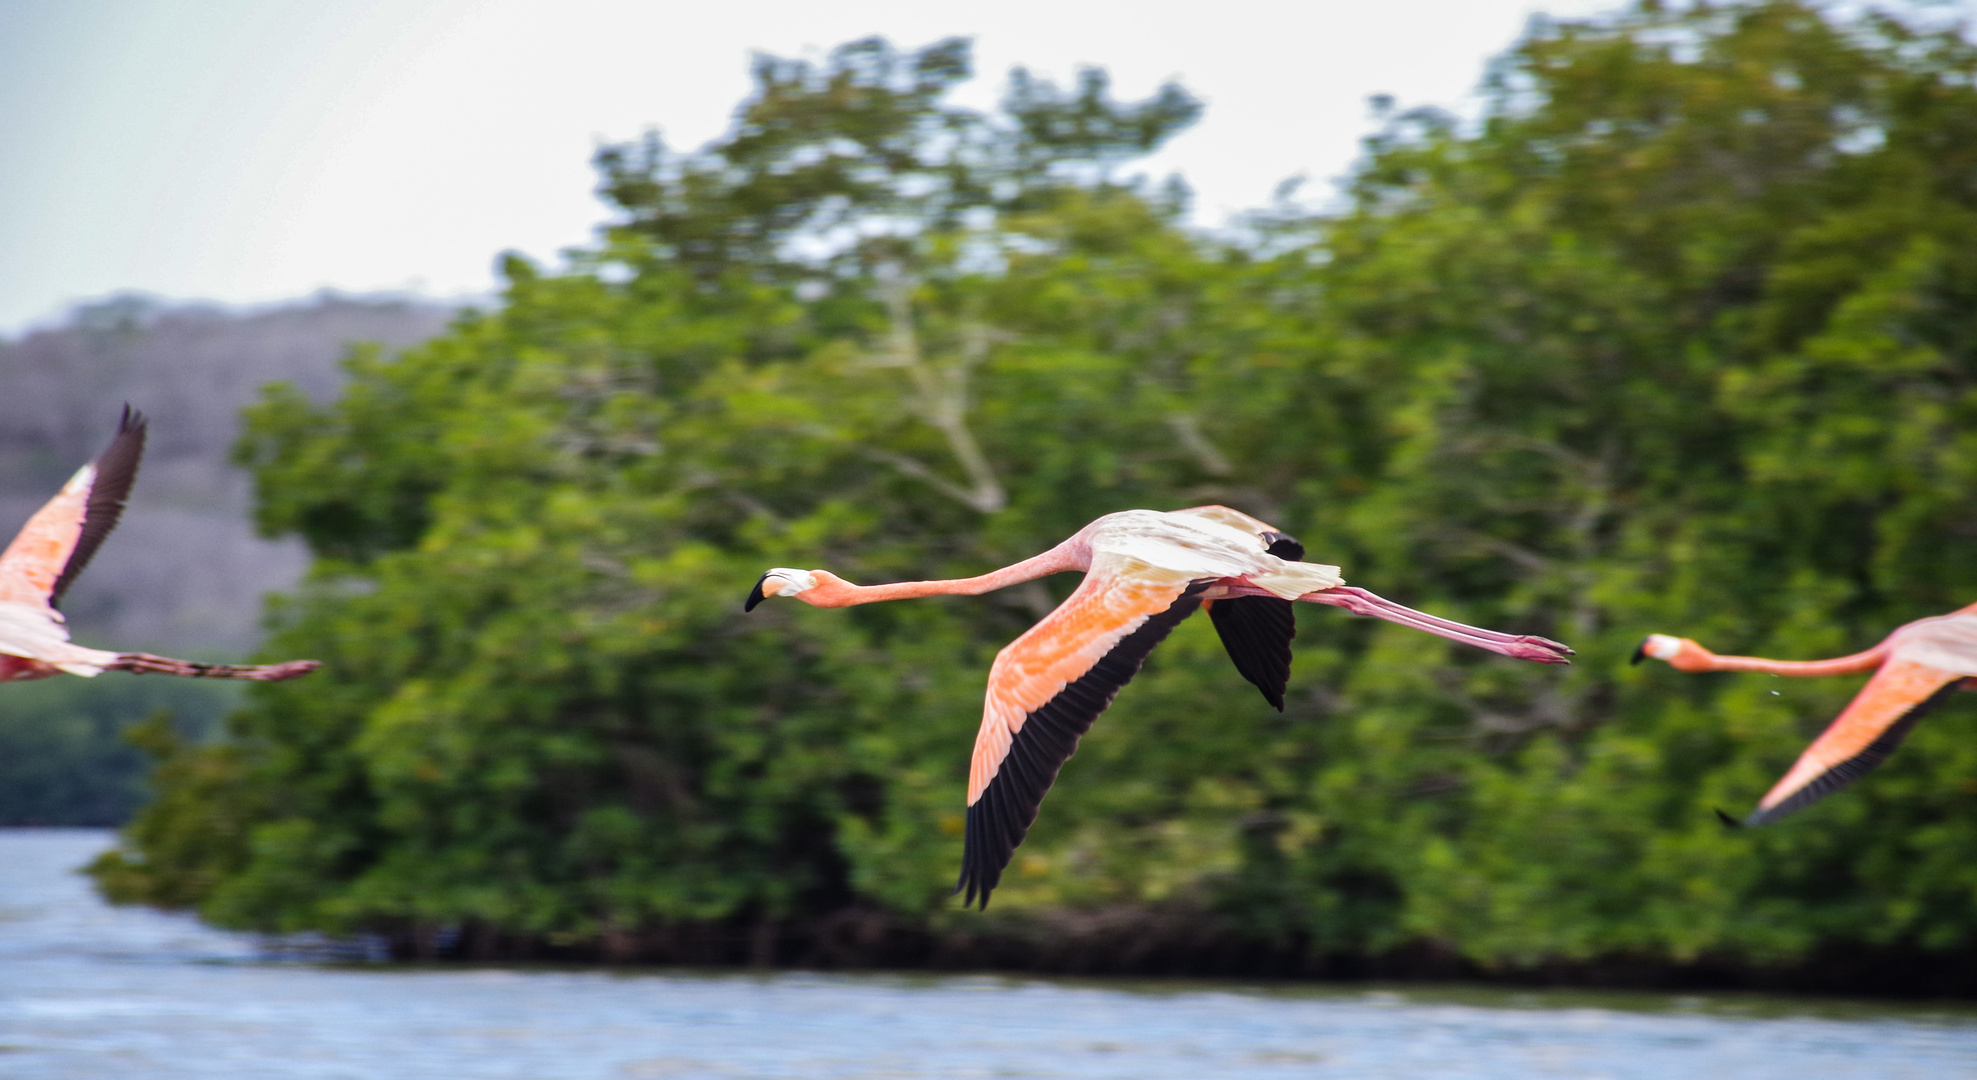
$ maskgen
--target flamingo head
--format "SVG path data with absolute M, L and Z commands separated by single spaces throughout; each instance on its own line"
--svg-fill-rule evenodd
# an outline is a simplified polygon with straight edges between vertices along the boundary
M 815 607 L 841 607 L 852 603 L 859 588 L 827 571 L 773 568 L 760 578 L 744 604 L 744 611 L 750 611 L 769 596 L 791 595 Z
M 1646 658 L 1659 659 L 1682 671 L 1708 671 L 1714 655 L 1692 640 L 1659 634 L 1651 634 L 1637 647 L 1629 662 L 1636 665 Z
M 751 591 L 744 604 L 744 612 L 751 611 L 768 597 L 780 595 L 799 595 L 816 587 L 817 582 L 814 574 L 810 571 L 788 568 L 772 568 L 762 575 Z

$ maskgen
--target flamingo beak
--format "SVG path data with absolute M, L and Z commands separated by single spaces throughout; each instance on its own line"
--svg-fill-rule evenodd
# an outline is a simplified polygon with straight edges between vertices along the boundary
M 1646 657 L 1647 638 L 1643 640 L 1632 653 L 1629 662 L 1630 666 L 1638 666 Z
M 817 583 L 811 571 L 777 566 L 769 570 L 758 580 L 745 602 L 744 611 L 751 611 L 768 597 L 780 595 L 797 595 L 815 587 Z
M 1726 829 L 1742 829 L 1746 823 L 1734 818 L 1719 808 L 1713 812 Z
M 765 573 L 757 582 L 750 592 L 744 604 L 744 612 L 750 612 L 770 595 L 774 595 L 774 593 L 765 592 L 763 585 L 770 579 L 771 574 Z

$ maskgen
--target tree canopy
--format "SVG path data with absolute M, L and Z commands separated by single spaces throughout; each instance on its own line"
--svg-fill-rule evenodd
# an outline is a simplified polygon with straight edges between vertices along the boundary
M 1370 955 L 1421 942 L 1490 967 L 1603 958 L 1788 962 L 1840 945 L 1955 951 L 1977 943 L 1977 708 L 1944 708 L 1874 778 L 1779 827 L 1729 834 L 1710 811 L 1752 803 L 1855 686 L 1628 668 L 1625 656 L 1648 631 L 1689 634 L 1722 651 L 1829 656 L 1977 598 L 1977 487 L 1977 52 L 1960 33 L 1776 0 L 1541 23 L 1491 68 L 1477 121 L 1420 109 L 1390 115 L 1332 213 L 1272 206 L 1222 233 L 1187 226 L 1184 189 L 1127 170 L 1200 112 L 1181 88 L 1121 103 L 1095 69 L 1067 89 L 1018 71 L 999 110 L 976 114 L 944 97 L 970 71 L 966 44 L 851 43 L 819 63 L 764 58 L 729 135 L 690 154 L 651 138 L 598 156 L 615 220 L 597 246 L 555 272 L 509 257 L 502 305 L 401 356 L 354 355 L 345 394 L 325 407 L 278 386 L 253 407 L 240 458 L 256 471 L 262 529 L 306 538 L 317 562 L 270 649 L 327 663 L 307 682 L 255 689 L 224 745 L 168 751 L 156 800 L 96 872 L 112 897 L 189 906 L 226 926 L 380 932 L 490 955 L 564 946 L 616 957 L 688 957 L 695 928 L 742 928 L 759 956 L 823 955 L 848 913 L 937 934 L 983 934 L 1110 912 L 1174 915 L 1290 956 Z M 824 566 L 858 582 L 974 574 L 1040 551 L 1103 512 L 1215 502 L 1269 519 L 1355 583 L 1453 618 L 1567 640 L 1581 656 L 1561 673 L 1320 609 L 1302 611 L 1289 707 L 1279 716 L 1233 673 L 1205 619 L 1182 625 L 1082 744 L 983 920 L 944 901 L 958 861 L 965 768 L 988 659 L 1071 587 L 1058 578 L 993 595 L 826 611 L 738 603 L 765 566 Z

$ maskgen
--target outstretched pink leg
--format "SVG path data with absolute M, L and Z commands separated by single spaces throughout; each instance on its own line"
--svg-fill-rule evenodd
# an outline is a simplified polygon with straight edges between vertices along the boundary
M 127 671 L 135 673 L 154 673 L 199 678 L 217 678 L 262 681 L 281 681 L 305 675 L 319 667 L 321 662 L 314 660 L 298 660 L 270 665 L 243 666 L 200 663 L 140 653 L 120 654 L 115 662 L 105 665 L 106 669 Z
M 1341 607 L 1355 614 L 1375 617 L 1511 657 L 1549 664 L 1569 664 L 1574 651 L 1561 643 L 1533 635 L 1513 635 L 1454 622 L 1392 602 L 1361 588 L 1340 586 L 1302 595 L 1299 600 Z

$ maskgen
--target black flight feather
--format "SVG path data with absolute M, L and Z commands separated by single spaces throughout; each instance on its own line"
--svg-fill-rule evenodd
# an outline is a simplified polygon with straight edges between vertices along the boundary
M 1891 756 L 1917 722 L 1956 691 L 1961 682 L 1953 680 L 1926 699 L 1918 703 L 1855 756 L 1831 767 L 1775 807 L 1755 810 L 1744 819 L 1744 825 L 1755 826 L 1769 823 L 1796 812 L 1852 784 Z
M 962 871 L 955 891 L 964 894 L 964 908 L 979 899 L 984 910 L 1014 852 L 1035 820 L 1044 795 L 1097 716 L 1107 709 L 1121 688 L 1135 676 L 1154 647 L 1201 604 L 1199 594 L 1210 582 L 1193 582 L 1165 611 L 1150 617 L 1082 675 L 1025 718 L 997 772 L 967 812 Z
M 1290 644 L 1296 633 L 1294 601 L 1268 596 L 1244 596 L 1211 601 L 1207 606 L 1213 624 L 1239 674 L 1258 688 L 1272 707 L 1282 712 L 1291 666 Z M 1304 546 L 1289 535 L 1274 531 L 1261 534 L 1269 554 L 1290 561 L 1302 561 Z
M 1255 685 L 1273 708 L 1282 711 L 1291 667 L 1290 641 L 1295 637 L 1295 615 L 1293 601 L 1267 596 L 1243 596 L 1216 600 L 1208 604 L 1208 612 L 1230 658 L 1243 678 Z
M 137 473 L 145 442 L 147 422 L 143 415 L 125 404 L 117 434 L 95 462 L 95 475 L 86 500 L 80 535 L 50 593 L 49 602 L 53 607 L 86 566 L 98 548 L 117 523 Z
M 1260 534 L 1266 545 L 1266 550 L 1268 554 L 1287 561 L 1303 561 L 1305 550 L 1299 541 L 1287 534 L 1273 531 Z

